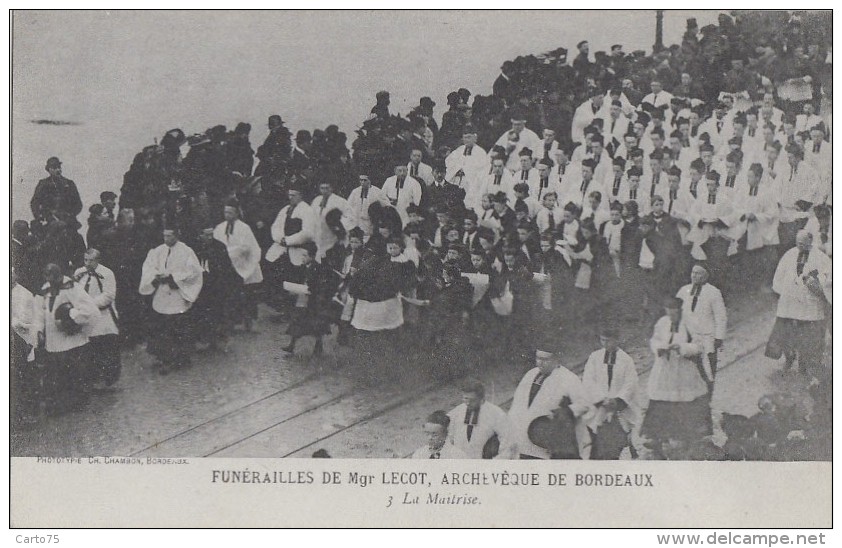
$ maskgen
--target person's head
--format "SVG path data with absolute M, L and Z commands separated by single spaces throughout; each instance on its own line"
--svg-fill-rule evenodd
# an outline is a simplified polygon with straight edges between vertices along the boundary
M 608 352 L 613 352 L 618 349 L 620 340 L 619 337 L 619 331 L 614 327 L 604 327 L 600 332 L 599 337 L 601 346 Z
M 450 214 L 446 209 L 442 208 L 438 208 L 435 213 L 437 221 L 439 226 L 443 227 L 449 224 L 450 220 Z
M 95 220 L 100 221 L 110 219 L 103 205 L 98 203 L 90 205 L 89 210 L 90 216 L 90 220 Z
M 508 269 L 513 270 L 517 267 L 517 260 L 519 252 L 516 246 L 510 245 L 505 245 L 503 251 L 503 257 L 504 263 Z M 504 238 L 510 237 L 508 234 L 504 234 Z M 517 238 L 517 234 L 515 233 L 514 237 Z
M 652 93 L 657 94 L 663 91 L 663 89 L 662 82 L 656 79 L 651 81 L 650 86 Z
M 504 168 L 505 164 L 504 160 L 500 158 L 495 158 L 492 162 L 492 171 L 495 176 L 502 176 L 504 172 Z
M 225 204 L 223 211 L 224 220 L 228 222 L 233 222 L 239 218 L 239 205 L 233 202 L 230 202 Z
M 740 155 L 733 152 L 727 155 L 725 165 L 727 174 L 730 176 L 736 175 L 739 171 L 742 159 Z
M 807 252 L 811 249 L 813 241 L 813 237 L 812 233 L 806 230 L 802 229 L 796 234 L 796 247 L 802 252 Z
M 63 274 L 61 269 L 56 263 L 50 263 L 46 265 L 44 272 L 45 276 L 48 283 L 52 286 L 57 286 L 61 284 L 63 280 Z
M 637 217 L 639 212 L 639 207 L 636 201 L 630 200 L 623 204 L 623 209 L 622 214 L 623 218 L 629 220 L 633 219 Z
M 475 248 L 471 250 L 470 256 L 470 260 L 473 267 L 478 271 L 482 269 L 485 265 L 485 255 L 483 251 Z
M 599 157 L 602 153 L 604 149 L 604 139 L 602 135 L 597 134 L 592 137 L 590 141 L 591 145 L 591 151 L 594 157 Z
M 544 207 L 551 210 L 555 208 L 557 201 L 557 196 L 556 192 L 549 192 L 544 194 L 542 198 L 542 203 Z
M 651 171 L 655 174 L 659 174 L 662 169 L 662 161 L 664 156 L 661 150 L 656 150 L 649 154 L 649 164 Z
M 637 134 L 633 132 L 625 134 L 623 138 L 626 148 L 629 152 L 635 148 L 637 148 L 638 138 Z
M 487 252 L 492 249 L 495 244 L 495 238 L 494 231 L 487 227 L 481 227 L 478 231 L 478 235 L 477 237 L 483 250 Z
M 445 240 L 450 243 L 459 242 L 461 236 L 459 228 L 453 223 L 449 223 L 446 227 L 444 232 L 445 236 Z
M 668 170 L 668 179 L 671 190 L 676 190 L 679 188 L 681 175 L 682 175 L 681 169 L 675 166 Z
M 493 194 L 483 194 L 480 201 L 481 207 L 483 211 L 487 211 L 493 209 Z
M 463 247 L 457 244 L 453 244 L 447 247 L 445 254 L 445 262 L 457 264 L 462 260 L 463 256 Z M 445 280 L 449 282 L 453 280 L 451 280 Z M 458 275 L 453 278 L 458 277 Z
M 532 233 L 532 229 L 531 225 L 527 222 L 521 222 L 517 228 L 517 236 L 519 242 L 523 243 L 530 239 Z
M 438 409 L 428 416 L 424 422 L 423 429 L 426 435 L 429 449 L 435 451 L 440 450 L 446 442 L 448 434 L 450 419 L 446 412 Z
M 283 123 L 281 116 L 277 115 L 272 115 L 268 118 L 267 125 L 269 130 L 272 131 L 281 127 Z
M 395 166 L 394 171 L 395 176 L 400 180 L 405 179 L 408 173 L 408 167 L 403 164 L 399 164 Z
M 708 280 L 709 274 L 706 266 L 700 263 L 698 263 L 693 266 L 690 275 L 691 283 L 698 285 L 704 284 Z
M 701 179 L 702 176 L 705 171 L 705 165 L 700 159 L 696 159 L 691 162 L 689 169 L 689 174 L 690 178 L 694 183 L 698 183 Z
M 532 165 L 532 158 L 528 148 L 524 148 L 519 155 L 520 168 L 525 171 L 531 169 Z
M 541 350 L 536 350 L 536 365 L 542 374 L 547 375 L 551 373 L 560 365 L 553 354 L 549 352 Z
M 404 248 L 404 240 L 400 236 L 396 237 L 391 237 L 387 240 L 386 249 L 387 253 L 392 257 L 397 257 L 403 252 Z
M 512 118 L 511 121 L 512 127 L 512 131 L 519 135 L 526 127 L 526 120 L 523 118 Z
M 472 209 L 465 217 L 463 220 L 463 229 L 465 233 L 469 234 L 473 234 L 477 229 L 477 221 L 478 221 L 476 213 Z
M 806 102 L 802 107 L 802 113 L 808 116 L 815 114 L 815 110 L 812 102 Z
M 312 263 L 316 260 L 317 252 L 317 244 L 314 242 L 307 242 L 299 248 L 305 253 L 302 253 L 302 263 L 306 266 Z
M 825 131 L 824 124 L 818 124 L 812 127 L 810 131 L 811 140 L 815 142 L 822 141 L 825 139 Z
M 60 177 L 62 174 L 62 164 L 60 160 L 56 157 L 52 157 L 47 160 L 45 168 L 51 177 Z
M 303 200 L 303 195 L 301 187 L 293 187 L 288 190 L 288 196 L 290 207 L 294 206 L 298 204 Z
M 174 246 L 178 241 L 178 231 L 173 228 L 166 228 L 162 231 L 164 244 L 170 247 Z
M 555 138 L 556 134 L 554 129 L 550 128 L 545 128 L 542 132 L 542 136 L 544 141 L 548 143 L 551 143 Z
M 635 165 L 627 171 L 627 177 L 629 184 L 632 189 L 637 189 L 639 186 L 642 173 L 641 169 Z
M 413 203 L 409 205 L 406 209 L 407 214 L 409 223 L 421 224 L 424 220 L 421 208 L 417 205 Z
M 712 164 L 714 152 L 712 147 L 708 145 L 704 145 L 700 147 L 700 157 L 705 166 L 709 166 Z
M 198 235 L 201 242 L 205 244 L 208 244 L 214 240 L 213 232 L 214 230 L 213 226 L 207 226 L 200 230 Z
M 618 224 L 622 220 L 622 216 L 623 206 L 619 202 L 615 202 L 611 204 L 609 212 L 610 217 L 610 221 L 614 224 Z
M 519 182 L 514 185 L 513 190 L 517 199 L 524 199 L 528 197 L 529 193 L 529 186 L 527 183 Z
M 99 264 L 100 260 L 100 253 L 97 249 L 89 248 L 85 253 L 83 258 L 84 262 L 84 266 L 90 271 L 94 271 Z
M 502 215 L 506 210 L 508 206 L 507 205 L 508 200 L 504 192 L 502 191 L 494 195 L 493 202 L 493 207 L 495 211 L 498 215 Z
M 591 94 L 591 100 L 594 106 L 598 107 L 596 108 L 601 108 L 604 102 L 604 95 L 600 92 L 597 91 Z
M 420 164 L 422 159 L 423 154 L 421 150 L 415 147 L 410 154 L 410 162 L 416 165 Z
M 579 212 L 579 208 L 576 204 L 572 202 L 568 202 L 563 209 L 562 216 L 564 223 L 569 223 L 573 222 L 576 218 Z
M 640 219 L 639 227 L 639 231 L 646 237 L 655 227 L 655 222 L 653 218 L 649 216 L 645 216 Z
M 676 323 L 680 321 L 682 310 L 683 301 L 679 297 L 670 296 L 664 299 L 664 307 L 666 314 L 670 319 L 671 322 Z
M 586 159 L 582 161 L 581 168 L 581 172 L 582 176 L 585 181 L 590 181 L 593 177 L 595 166 L 595 162 L 591 159 Z
M 24 220 L 14 220 L 12 227 L 12 237 L 22 242 L 29 236 L 29 223 Z
M 469 410 L 474 411 L 478 410 L 484 401 L 485 393 L 484 385 L 477 379 L 465 379 L 461 385 L 462 400 Z
M 602 194 L 598 191 L 593 191 L 588 194 L 588 202 L 592 210 L 596 211 L 601 204 L 602 200 Z
M 587 55 L 589 52 L 589 43 L 586 41 L 582 41 L 577 44 L 577 48 L 581 54 Z
M 664 213 L 664 198 L 657 194 L 651 197 L 651 210 L 654 215 L 659 216 Z
M 111 211 L 115 210 L 117 195 L 113 192 L 109 191 L 105 191 L 100 194 L 100 203 L 104 206 L 106 210 Z
M 554 163 L 550 160 L 543 159 L 538 162 L 537 166 L 539 177 L 542 179 L 547 179 L 551 172 Z
M 462 143 L 466 146 L 472 146 L 476 145 L 477 139 L 477 135 L 476 131 L 469 126 L 465 126 L 467 127 L 463 130 L 462 139 Z
M 644 152 L 640 147 L 632 149 L 631 153 L 631 157 L 633 166 L 641 170 L 641 176 L 644 163 Z

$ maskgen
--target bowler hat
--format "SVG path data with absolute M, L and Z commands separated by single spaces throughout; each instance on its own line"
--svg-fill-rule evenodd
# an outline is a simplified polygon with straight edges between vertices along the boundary
M 46 167 L 48 169 L 61 167 L 62 163 L 57 157 L 52 157 L 47 160 Z

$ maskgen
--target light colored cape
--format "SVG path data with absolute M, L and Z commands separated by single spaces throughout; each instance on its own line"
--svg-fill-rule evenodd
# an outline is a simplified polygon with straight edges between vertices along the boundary
M 203 279 L 201 266 L 193 250 L 184 243 L 179 241 L 170 248 L 164 244 L 150 250 L 143 264 L 139 292 L 144 295 L 154 295 L 152 305 L 154 310 L 163 314 L 176 314 L 186 312 L 197 299 L 202 289 Z M 152 283 L 157 275 L 172 276 L 178 287 L 174 289 L 167 284 L 161 284 L 156 288 Z M 168 259 L 168 252 L 171 248 L 171 252 Z
M 235 269 L 246 284 L 253 284 L 263 281 L 263 275 L 260 267 L 261 249 L 250 227 L 244 222 L 238 219 L 234 222 L 233 234 L 226 234 L 227 222 L 223 222 L 216 226 L 213 233 L 215 239 L 225 244 L 230 258 Z

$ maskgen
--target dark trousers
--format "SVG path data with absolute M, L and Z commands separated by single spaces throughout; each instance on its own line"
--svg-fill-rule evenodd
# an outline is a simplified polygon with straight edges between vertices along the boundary
M 90 375 L 89 344 L 61 352 L 55 352 L 39 351 L 38 359 L 44 365 L 43 378 L 43 398 L 47 412 L 51 414 L 61 414 L 85 405 L 90 400 Z
M 190 354 L 193 349 L 193 345 L 188 314 L 161 314 L 154 311 L 152 320 L 151 333 L 148 350 L 152 354 L 166 366 L 179 367 L 188 365 L 190 361 Z
M 31 346 L 21 337 L 12 330 L 11 336 L 10 369 L 10 411 L 12 419 L 16 421 L 28 417 L 33 417 L 37 410 L 37 391 L 38 373 L 35 367 L 35 363 L 27 361 Z
M 806 321 L 791 319 L 777 318 L 776 322 L 781 322 L 786 334 L 781 341 L 781 346 L 788 361 L 798 360 L 800 370 L 805 372 L 817 367 L 821 364 L 824 348 L 825 321 Z
M 107 386 L 111 386 L 119 380 L 121 372 L 121 362 L 119 336 L 114 334 L 90 337 L 90 351 L 92 371 L 91 378 L 92 382 L 103 382 Z

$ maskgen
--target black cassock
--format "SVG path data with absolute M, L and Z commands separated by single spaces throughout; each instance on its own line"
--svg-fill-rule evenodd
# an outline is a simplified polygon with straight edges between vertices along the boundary
M 203 285 L 199 296 L 192 309 L 196 333 L 200 340 L 222 332 L 233 323 L 238 316 L 244 300 L 244 290 L 243 281 L 232 264 L 225 244 L 212 238 L 211 242 L 197 244 L 196 255 L 203 270 Z
M 295 308 L 295 314 L 290 323 L 287 333 L 294 338 L 310 335 L 318 337 L 330 334 L 330 323 L 338 323 L 340 310 L 340 305 L 332 300 L 339 286 L 340 278 L 329 266 L 314 261 L 309 264 L 298 267 L 301 271 L 309 292 L 306 307 Z

